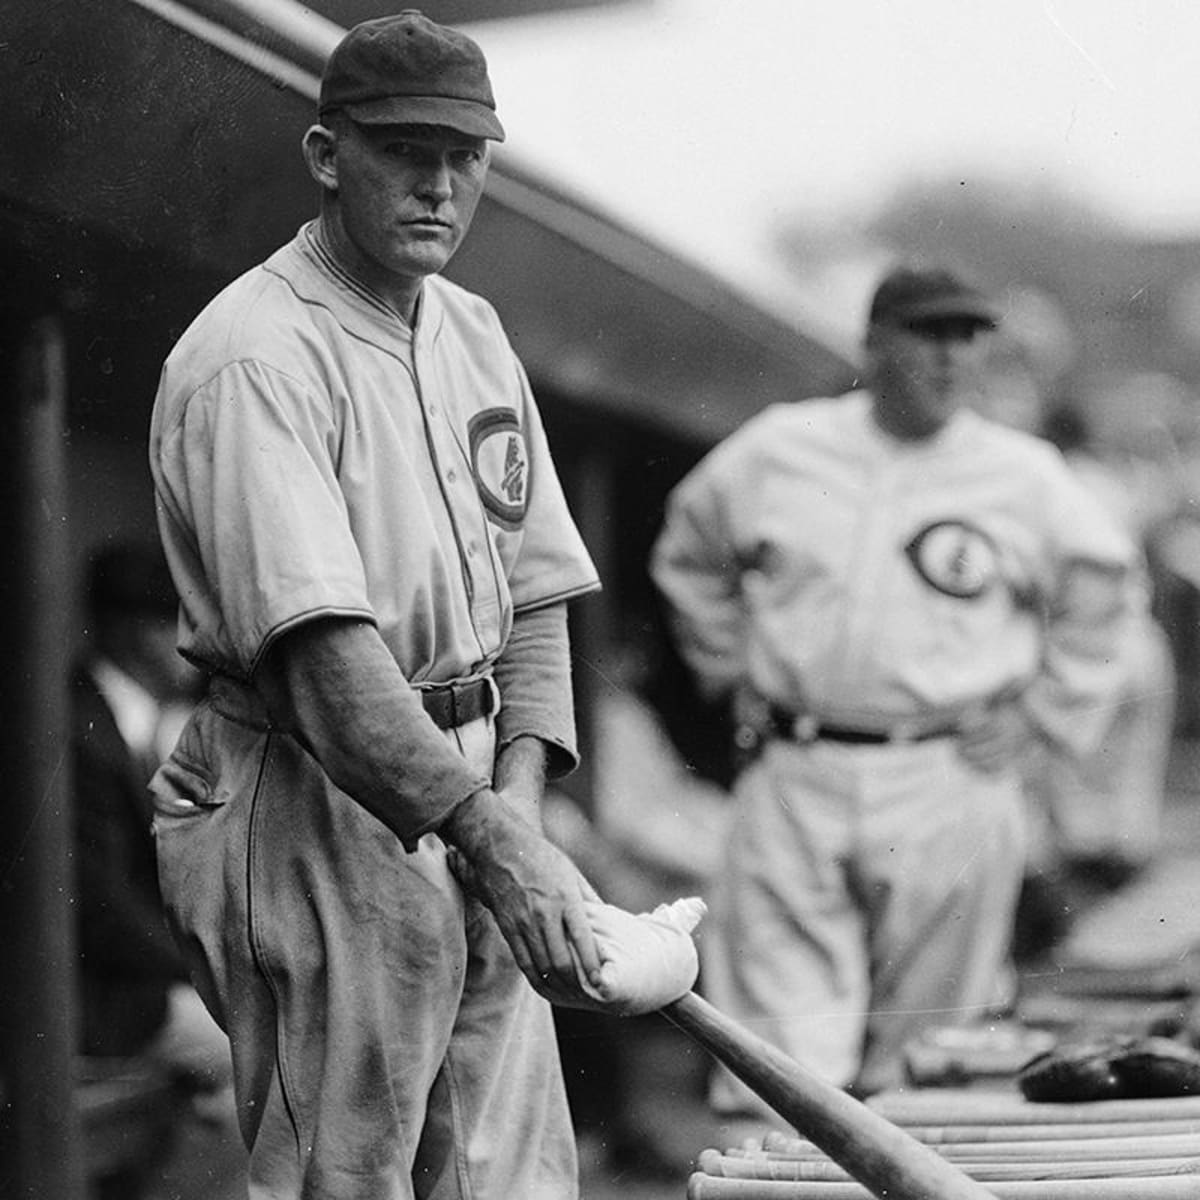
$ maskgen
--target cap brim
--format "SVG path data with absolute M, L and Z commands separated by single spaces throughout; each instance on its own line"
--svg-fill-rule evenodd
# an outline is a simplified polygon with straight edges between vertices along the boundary
M 470 136 L 499 141 L 505 140 L 505 131 L 493 110 L 477 102 L 440 97 L 422 97 L 396 96 L 344 106 L 344 110 L 354 122 L 368 125 L 409 124 L 442 126 Z
M 942 319 L 969 320 L 990 328 L 995 328 L 999 323 L 999 312 L 984 300 L 976 300 L 966 297 L 943 297 L 906 305 L 894 318 L 905 322 Z

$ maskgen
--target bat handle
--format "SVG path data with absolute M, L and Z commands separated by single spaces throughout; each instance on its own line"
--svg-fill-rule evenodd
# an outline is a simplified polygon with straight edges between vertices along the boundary
M 950 1162 L 842 1090 L 809 1073 L 788 1056 L 713 1007 L 692 991 L 661 1009 L 662 1015 L 709 1052 L 799 1131 L 872 1192 L 892 1200 L 996 1200 L 994 1195 Z

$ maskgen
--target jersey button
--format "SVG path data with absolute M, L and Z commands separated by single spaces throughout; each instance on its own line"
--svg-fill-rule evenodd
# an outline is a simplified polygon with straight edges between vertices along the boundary
M 457 478 L 457 474 L 454 469 L 450 469 L 447 473 L 447 481 L 451 483 L 455 482 Z

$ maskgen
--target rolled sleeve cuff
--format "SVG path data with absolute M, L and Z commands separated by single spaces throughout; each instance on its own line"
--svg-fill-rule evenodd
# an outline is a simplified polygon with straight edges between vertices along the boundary
M 494 671 L 503 701 L 497 719 L 497 738 L 500 751 L 522 736 L 536 737 L 547 746 L 547 778 L 561 778 L 578 766 L 578 760 L 565 603 L 561 602 L 517 615 L 508 644 Z
M 472 774 L 466 767 L 461 771 L 447 770 L 444 779 L 434 778 L 430 782 L 437 791 L 419 806 L 405 806 L 405 813 L 395 813 L 395 819 L 382 818 L 409 854 L 415 852 L 422 837 L 437 830 L 462 803 L 481 790 L 490 786 L 490 780 L 481 775 Z

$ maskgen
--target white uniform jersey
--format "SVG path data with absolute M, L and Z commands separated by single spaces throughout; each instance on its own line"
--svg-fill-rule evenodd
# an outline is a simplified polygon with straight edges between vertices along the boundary
M 871 726 L 943 713 L 950 716 L 1008 690 L 1022 690 L 1028 711 L 1050 737 L 1068 743 L 1090 739 L 1116 684 L 1111 660 L 1116 628 L 1126 619 L 1133 545 L 1072 477 L 1051 445 L 963 411 L 930 441 L 900 442 L 875 425 L 868 392 L 843 397 L 772 406 L 712 451 L 672 494 L 652 564 L 653 576 L 676 613 L 681 650 L 715 695 L 745 684 L 781 706 L 834 722 Z
M 490 304 L 435 275 L 425 281 L 413 331 L 378 297 L 341 270 L 320 244 L 314 223 L 260 266 L 233 283 L 199 316 L 166 362 L 152 421 L 151 456 L 163 539 L 182 598 L 182 651 L 216 671 L 247 679 L 275 637 L 314 616 L 341 615 L 372 619 L 410 682 L 449 680 L 487 667 L 506 643 L 514 612 L 570 598 L 598 587 L 596 573 L 568 512 L 525 375 Z

